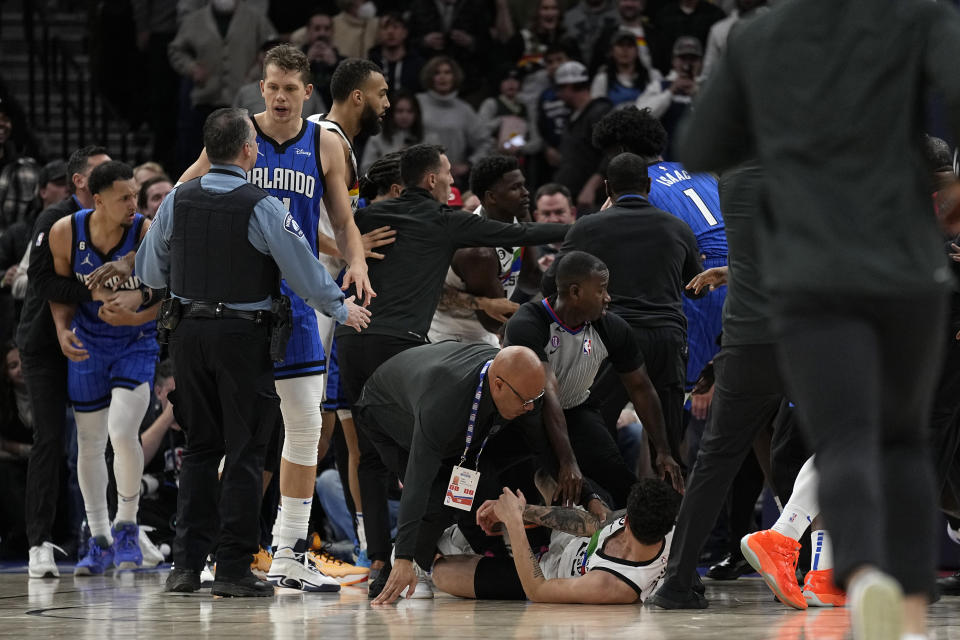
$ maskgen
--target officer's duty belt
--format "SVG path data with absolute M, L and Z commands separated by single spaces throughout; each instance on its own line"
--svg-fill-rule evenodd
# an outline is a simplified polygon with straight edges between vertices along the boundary
M 193 302 L 184 306 L 182 318 L 215 319 L 238 319 L 249 320 L 261 324 L 266 324 L 270 318 L 270 310 L 265 310 L 249 311 L 237 310 L 226 307 L 223 303 Z

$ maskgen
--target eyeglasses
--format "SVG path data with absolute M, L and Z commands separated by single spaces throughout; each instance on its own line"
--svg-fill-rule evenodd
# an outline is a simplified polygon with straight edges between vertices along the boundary
M 532 407 L 535 403 L 543 398 L 545 394 L 545 388 L 534 398 L 526 400 L 520 395 L 512 385 L 500 376 L 497 376 L 498 379 L 508 386 L 508 387 L 517 397 L 522 403 L 522 408 Z

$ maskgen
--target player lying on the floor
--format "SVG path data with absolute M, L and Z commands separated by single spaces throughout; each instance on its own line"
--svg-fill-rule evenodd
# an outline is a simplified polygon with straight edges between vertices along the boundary
M 614 604 L 641 602 L 654 592 L 665 572 L 680 496 L 667 484 L 659 480 L 645 479 L 635 484 L 630 491 L 626 509 L 608 515 L 605 521 L 583 509 L 527 505 L 522 493 L 505 488 L 499 500 L 485 502 L 477 512 L 477 521 L 489 535 L 500 521 L 504 524 L 512 546 L 513 558 L 497 558 L 474 555 L 441 556 L 434 564 L 432 575 L 435 587 L 452 595 L 481 599 L 527 599 L 538 602 L 559 603 Z M 525 522 L 553 528 L 548 551 L 540 556 L 531 549 L 524 528 Z

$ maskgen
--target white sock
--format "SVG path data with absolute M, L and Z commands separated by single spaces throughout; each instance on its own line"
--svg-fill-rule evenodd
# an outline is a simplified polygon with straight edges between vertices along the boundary
M 277 511 L 271 531 L 271 543 L 274 553 L 277 549 L 276 542 L 279 537 L 282 509 L 282 505 L 278 501 Z
M 108 434 L 107 424 L 108 408 L 91 412 L 76 412 L 78 454 L 77 467 L 78 482 L 82 493 L 88 524 L 92 537 L 102 536 L 112 545 L 112 538 L 107 505 L 106 492 L 108 485 L 108 476 L 105 458 L 105 453 Z
M 366 542 L 363 513 L 357 511 L 356 516 L 356 527 L 357 531 L 358 545 L 361 550 L 367 549 L 367 544 Z
M 833 569 L 832 544 L 828 532 L 824 530 L 811 531 L 811 570 L 828 570 Z
M 772 529 L 798 542 L 814 517 L 819 514 L 819 504 L 817 498 L 819 476 L 813 464 L 814 457 L 810 457 L 803 465 L 795 481 L 793 491 L 790 498 Z
M 118 500 L 116 523 L 136 523 L 139 500 L 140 482 L 144 465 L 142 449 L 138 434 L 140 426 L 149 404 L 150 392 L 146 382 L 132 390 L 117 388 L 112 389 L 111 402 L 108 414 L 108 431 L 114 451 L 114 472 L 117 486 Z
M 306 540 L 308 533 L 312 502 L 312 498 L 297 498 L 285 496 L 281 496 L 282 509 L 278 515 L 279 526 L 273 540 L 273 546 L 277 549 L 285 547 L 293 548 L 299 540 Z

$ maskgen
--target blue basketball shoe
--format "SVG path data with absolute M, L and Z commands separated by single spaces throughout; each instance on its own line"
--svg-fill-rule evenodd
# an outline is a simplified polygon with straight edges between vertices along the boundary
M 113 547 L 107 543 L 106 537 L 101 536 L 92 537 L 88 542 L 87 554 L 77 563 L 74 572 L 74 576 L 84 576 L 101 575 L 113 565 L 114 557 Z
M 139 545 L 139 527 L 134 523 L 117 523 L 113 530 L 114 542 L 113 546 L 114 562 L 118 570 L 130 570 L 140 568 L 143 562 L 142 552 Z

